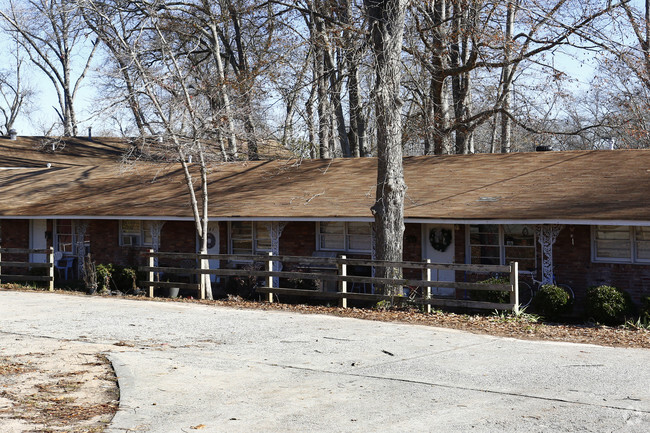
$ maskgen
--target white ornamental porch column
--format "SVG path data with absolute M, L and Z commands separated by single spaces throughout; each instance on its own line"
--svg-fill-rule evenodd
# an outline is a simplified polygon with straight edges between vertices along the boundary
M 84 220 L 74 220 L 75 232 L 75 245 L 77 260 L 77 274 L 80 279 L 83 279 L 85 275 L 85 237 L 88 225 L 88 221 Z
M 276 256 L 279 255 L 279 242 L 282 232 L 285 227 L 287 223 L 285 222 L 272 221 L 266 223 L 267 229 L 268 229 L 271 241 L 271 251 L 275 257 Z M 273 261 L 273 271 L 278 273 L 281 269 L 281 263 L 278 261 Z M 279 277 L 273 277 L 273 287 L 279 287 Z
M 536 225 L 535 230 L 540 244 L 542 248 L 542 284 L 553 284 L 553 246 L 559 234 L 564 227 L 564 225 L 558 224 L 545 224 L 541 225 Z
M 150 232 L 152 239 L 152 248 L 155 253 L 159 251 L 160 244 L 160 240 L 162 228 L 165 223 L 164 221 L 152 221 L 150 225 Z M 158 257 L 154 257 L 154 261 L 156 268 L 158 265 Z

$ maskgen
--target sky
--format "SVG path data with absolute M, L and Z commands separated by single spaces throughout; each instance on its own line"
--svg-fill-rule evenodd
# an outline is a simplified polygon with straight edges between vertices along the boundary
M 52 84 L 46 76 L 27 61 L 25 80 L 36 92 L 29 116 L 21 115 L 14 126 L 20 135 L 42 135 L 54 124 L 58 123 L 58 117 L 53 107 L 58 105 L 57 97 Z M 554 54 L 553 65 L 567 74 L 572 79 L 566 84 L 571 92 L 580 92 L 587 89 L 595 71 L 595 62 L 592 53 L 564 52 L 559 50 Z M 92 127 L 95 134 L 110 127 L 107 120 L 91 116 L 91 110 L 96 106 L 95 102 L 101 97 L 93 86 L 102 71 L 96 70 L 99 58 L 95 58 L 95 65 L 84 81 L 75 102 L 79 124 L 79 134 L 85 136 L 88 132 L 88 127 Z M 0 48 L 5 54 L 6 59 L 14 47 L 5 35 L 0 33 Z M 78 66 L 84 60 L 77 56 L 74 63 Z M 5 4 L 7 0 L 0 0 L 0 6 Z M 6 65 L 0 65 L 0 69 L 6 69 Z M 639 0 L 634 0 L 633 3 L 639 3 Z M 78 76 L 78 69 L 74 75 Z

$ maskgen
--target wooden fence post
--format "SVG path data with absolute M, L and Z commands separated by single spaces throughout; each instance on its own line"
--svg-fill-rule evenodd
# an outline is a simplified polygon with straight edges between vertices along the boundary
M 207 282 L 206 279 L 209 278 L 209 275 L 203 273 L 203 270 L 209 269 L 209 263 L 201 257 L 203 256 L 202 253 L 199 257 L 199 265 L 201 272 L 199 275 L 200 279 L 200 299 L 203 300 L 205 299 Z
M 150 270 L 148 280 L 153 283 L 149 287 L 149 297 L 152 298 L 154 297 L 154 286 L 153 284 L 154 278 L 154 274 L 153 270 Z M 148 258 L 148 264 L 151 269 L 155 266 L 155 259 L 153 255 L 154 251 L 154 249 L 149 249 L 150 254 Z
M 49 291 L 54 291 L 54 251 L 53 247 L 49 247 L 49 250 L 47 254 L 47 258 L 49 265 L 48 272 L 49 278 L 50 276 L 49 285 Z
M 432 281 L 431 280 L 431 267 L 427 266 L 431 264 L 431 259 L 426 259 L 426 267 L 423 273 L 423 279 L 428 282 Z M 431 286 L 427 285 L 425 288 L 424 299 L 428 302 L 431 298 Z M 431 314 L 431 304 L 427 302 L 425 310 L 427 314 Z
M 510 301 L 513 305 L 513 310 L 515 314 L 519 314 L 519 296 L 518 273 L 518 262 L 510 262 L 510 282 L 511 286 Z
M 343 280 L 340 280 L 340 292 L 344 294 L 347 293 L 347 281 Z M 339 275 L 342 276 L 346 276 L 347 274 L 347 264 L 345 263 L 341 263 L 340 266 L 340 271 Z M 339 306 L 343 308 L 347 308 L 347 297 L 341 297 L 340 299 Z M 343 255 L 342 254 L 341 259 L 345 260 L 347 256 Z
M 267 276 L 267 287 L 270 289 L 274 288 L 273 287 L 273 277 L 271 276 Z M 273 262 L 272 260 L 268 260 L 266 266 L 268 272 L 272 272 L 273 270 Z M 269 290 L 268 297 L 268 301 L 269 303 L 273 303 L 273 292 Z M 269 257 L 273 256 L 273 252 L 268 252 Z

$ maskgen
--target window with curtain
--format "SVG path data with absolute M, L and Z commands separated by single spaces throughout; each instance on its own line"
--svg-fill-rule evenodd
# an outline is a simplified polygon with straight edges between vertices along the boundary
M 592 242 L 593 260 L 597 262 L 646 263 L 650 262 L 650 227 L 613 225 L 611 226 L 600 225 L 594 227 L 592 231 Z
M 359 222 L 320 222 L 318 232 L 319 250 L 330 251 L 357 252 L 367 253 L 371 252 L 371 223 Z

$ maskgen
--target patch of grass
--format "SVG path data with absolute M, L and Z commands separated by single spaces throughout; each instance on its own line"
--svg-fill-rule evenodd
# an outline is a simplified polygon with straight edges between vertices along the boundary
M 645 316 L 643 317 L 639 317 L 635 320 L 627 320 L 623 327 L 628 329 L 639 330 L 650 330 L 650 317 Z
M 534 314 L 525 312 L 526 308 L 520 308 L 517 312 L 509 310 L 505 311 L 501 310 L 502 311 L 496 310 L 493 312 L 491 317 L 499 321 L 506 322 L 531 323 L 536 323 L 540 322 L 541 318 L 539 315 Z

